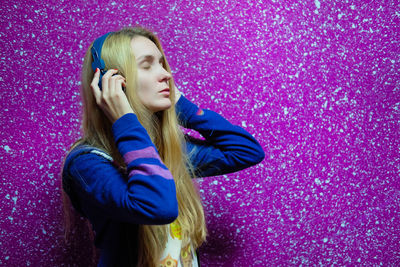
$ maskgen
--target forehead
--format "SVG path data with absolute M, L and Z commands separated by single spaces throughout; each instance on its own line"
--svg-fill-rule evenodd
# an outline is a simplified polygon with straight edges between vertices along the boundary
M 153 56 L 159 59 L 162 55 L 157 46 L 149 39 L 145 37 L 141 36 L 137 36 L 132 39 L 131 44 L 132 49 L 136 59 L 138 60 L 140 57 L 149 56 Z

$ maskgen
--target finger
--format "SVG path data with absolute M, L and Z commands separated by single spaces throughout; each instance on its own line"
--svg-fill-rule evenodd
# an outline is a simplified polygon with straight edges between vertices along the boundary
M 116 69 L 110 69 L 103 75 L 102 79 L 102 83 L 103 93 L 105 93 L 107 96 L 109 92 L 110 81 L 111 83 L 110 79 L 113 75 L 117 73 L 119 71 Z
M 125 93 L 126 85 L 126 80 L 122 75 L 121 78 L 120 78 L 116 81 L 120 82 L 120 86 L 123 92 Z
M 125 78 L 123 76 L 119 75 L 114 75 L 109 79 L 112 80 L 114 82 L 119 81 L 120 80 L 125 81 Z
M 100 72 L 98 68 L 96 68 L 96 70 L 90 86 L 95 97 L 96 101 L 100 99 L 101 95 L 101 91 L 98 85 L 99 82 Z
M 103 78 L 108 79 L 114 75 L 114 74 L 118 73 L 118 70 L 116 69 L 111 69 L 107 71 L 103 76 Z
M 125 80 L 125 79 L 122 75 L 118 74 L 114 75 L 113 74 L 112 78 L 121 79 Z
M 125 81 L 125 78 L 123 76 L 119 75 L 113 75 L 110 79 L 110 92 L 111 94 L 115 94 L 119 92 L 118 91 L 122 89 L 122 83 L 126 82 Z
M 117 80 L 119 84 L 118 85 L 118 89 L 123 91 L 124 93 L 124 87 L 126 87 L 126 83 L 125 79 L 119 79 Z

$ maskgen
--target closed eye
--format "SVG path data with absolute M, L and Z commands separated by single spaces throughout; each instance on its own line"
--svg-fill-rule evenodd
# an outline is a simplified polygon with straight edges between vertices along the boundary
M 150 69 L 151 68 L 151 64 L 150 64 L 146 62 L 143 64 L 142 63 L 142 68 L 146 69 Z
M 145 55 L 138 58 L 138 63 L 141 65 L 145 63 L 147 63 L 151 65 L 155 61 L 155 57 L 152 55 Z M 165 59 L 164 61 L 164 56 L 161 55 L 158 61 L 158 62 L 160 65 L 164 65 Z

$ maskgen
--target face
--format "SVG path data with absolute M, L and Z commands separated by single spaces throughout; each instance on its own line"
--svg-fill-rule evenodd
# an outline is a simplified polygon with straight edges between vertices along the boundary
M 166 71 L 163 66 L 163 57 L 160 51 L 154 43 L 146 37 L 141 36 L 137 36 L 132 39 L 131 46 L 136 59 L 137 66 L 138 92 L 138 96 L 142 103 L 150 110 L 154 112 L 165 110 L 171 107 L 170 92 L 168 81 L 171 79 L 171 74 Z

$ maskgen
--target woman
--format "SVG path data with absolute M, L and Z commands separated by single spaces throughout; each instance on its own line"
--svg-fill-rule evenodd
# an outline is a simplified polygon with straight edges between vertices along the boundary
M 82 79 L 83 121 L 83 138 L 75 143 L 65 159 L 63 170 L 63 188 L 75 209 L 90 221 L 95 235 L 95 245 L 101 249 L 100 266 L 198 266 L 196 250 L 206 239 L 206 228 L 203 208 L 198 193 L 190 178 L 224 174 L 240 170 L 258 163 L 264 158 L 264 153 L 259 144 L 251 135 L 241 128 L 233 125 L 214 112 L 201 109 L 181 95 L 174 85 L 170 69 L 159 41 L 156 36 L 147 30 L 139 27 L 125 29 L 102 36 L 89 47 L 84 60 Z M 198 131 L 206 140 L 198 140 L 184 136 L 178 124 Z

